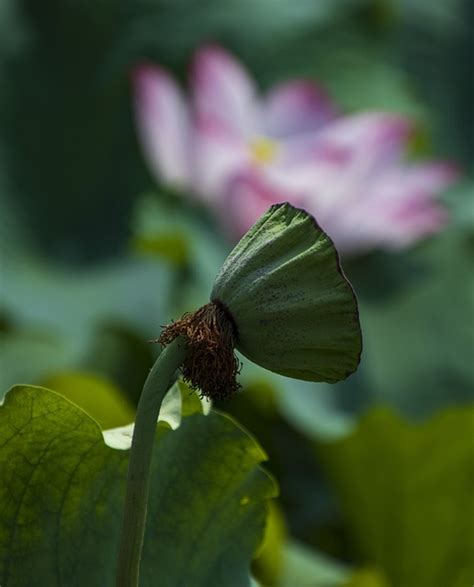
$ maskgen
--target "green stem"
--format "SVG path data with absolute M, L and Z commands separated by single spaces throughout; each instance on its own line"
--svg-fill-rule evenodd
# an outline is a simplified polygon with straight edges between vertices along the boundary
M 151 460 L 158 416 L 161 404 L 176 371 L 184 361 L 186 354 L 186 345 L 184 339 L 178 338 L 163 350 L 152 368 L 146 381 L 138 405 L 132 441 L 128 471 L 123 523 L 118 560 L 117 579 L 117 587 L 138 587 L 139 569 L 146 522 Z

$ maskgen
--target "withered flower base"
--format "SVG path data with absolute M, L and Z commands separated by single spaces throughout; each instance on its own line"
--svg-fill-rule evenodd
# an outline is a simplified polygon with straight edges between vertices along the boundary
M 234 352 L 238 334 L 236 325 L 230 313 L 220 301 L 214 301 L 205 305 L 193 313 L 187 313 L 180 319 L 166 326 L 161 335 L 156 341 L 166 346 L 178 337 L 182 337 L 187 343 L 187 355 L 181 369 L 184 380 L 199 394 L 213 400 L 223 399 L 227 398 L 236 392 L 240 386 L 237 381 L 236 377 L 240 370 L 241 364 Z

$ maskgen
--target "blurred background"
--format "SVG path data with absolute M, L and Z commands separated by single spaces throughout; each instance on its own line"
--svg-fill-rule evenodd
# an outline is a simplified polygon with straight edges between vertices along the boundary
M 469 0 L 238 0 L 99 0 L 93 3 L 75 0 L 3 0 L 0 4 L 0 279 L 1 397 L 13 383 L 41 384 L 65 394 L 97 418 L 105 429 L 130 422 L 144 380 L 158 350 L 146 341 L 159 335 L 161 326 L 206 302 L 217 269 L 235 242 L 208 206 L 182 191 L 172 189 L 147 167 L 133 115 L 132 69 L 143 61 L 163 65 L 186 89 L 189 64 L 195 51 L 205 43 L 217 43 L 242 62 L 263 92 L 280 81 L 303 77 L 321 84 L 344 113 L 381 110 L 404 115 L 416 124 L 409 148 L 420 158 L 453 161 L 461 170 L 460 179 L 438 195 L 451 219 L 441 232 L 396 252 L 377 249 L 343 257 L 343 266 L 359 297 L 365 346 L 360 371 L 339 385 L 309 384 L 278 377 L 246 362 L 242 374 L 243 392 L 221 407 L 251 431 L 270 456 L 266 467 L 277 477 L 281 494 L 270 514 L 266 546 L 254 564 L 254 575 L 265 586 L 465 587 L 474 581 L 473 477 L 474 435 L 472 412 L 474 325 L 472 255 L 474 247 L 473 181 L 473 3 Z

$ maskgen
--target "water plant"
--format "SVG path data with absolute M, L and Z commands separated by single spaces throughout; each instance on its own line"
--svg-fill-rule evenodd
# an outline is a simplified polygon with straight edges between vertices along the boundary
M 212 400 L 231 397 L 239 388 L 237 377 L 240 365 L 236 350 L 263 367 L 283 375 L 304 380 L 334 382 L 344 379 L 356 370 L 359 363 L 362 345 L 357 303 L 354 293 L 341 268 L 337 252 L 331 240 L 308 213 L 287 203 L 272 206 L 244 236 L 230 254 L 218 273 L 207 304 L 165 327 L 158 340 L 164 347 L 146 381 L 138 407 L 130 456 L 123 526 L 116 583 L 122 587 L 137 586 L 146 519 L 151 459 L 156 423 L 161 403 L 178 369 L 193 389 Z

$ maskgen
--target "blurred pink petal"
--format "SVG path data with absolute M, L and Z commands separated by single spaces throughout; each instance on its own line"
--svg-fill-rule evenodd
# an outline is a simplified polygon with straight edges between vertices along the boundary
M 442 163 L 430 164 L 394 165 L 368 183 L 364 200 L 359 209 L 364 210 L 367 218 L 365 225 L 366 232 L 376 235 L 378 242 L 388 248 L 398 248 L 407 246 L 422 238 L 438 232 L 447 222 L 448 216 L 445 210 L 436 200 L 439 192 L 451 185 L 460 174 L 454 166 Z
M 236 138 L 231 131 L 229 134 L 227 127 L 221 125 L 215 120 L 203 118 L 195 122 L 195 146 L 194 157 L 195 165 L 194 188 L 203 200 L 215 205 L 224 192 L 230 177 L 249 165 L 249 154 L 246 143 Z
M 398 249 L 408 246 L 421 239 L 437 232 L 445 225 L 448 219 L 447 211 L 436 203 L 427 201 L 423 198 L 412 197 L 383 208 L 366 206 L 365 215 L 359 214 L 357 218 L 352 218 L 353 225 L 348 227 L 344 232 L 346 236 L 344 247 L 351 251 L 364 251 L 376 246 L 388 249 Z
M 335 119 L 338 111 L 325 91 L 309 81 L 299 80 L 279 85 L 272 89 L 263 103 L 263 123 L 264 131 L 271 137 L 281 138 L 302 133 L 314 132 Z
M 381 238 L 382 242 L 385 242 L 387 248 L 397 249 L 409 246 L 421 239 L 436 233 L 440 231 L 446 224 L 448 220 L 448 215 L 445 209 L 438 204 L 432 202 L 428 203 L 422 200 L 420 201 L 413 200 L 407 201 L 390 215 L 390 223 L 387 224 L 391 231 L 385 231 Z
M 214 119 L 223 126 L 242 138 L 246 138 L 256 131 L 259 122 L 258 105 L 255 87 L 251 79 L 243 67 L 228 53 L 218 46 L 206 46 L 197 52 L 193 64 L 191 81 L 193 92 L 194 105 L 199 118 Z
M 232 178 L 227 186 L 225 198 L 220 202 L 217 211 L 221 221 L 228 232 L 236 239 L 240 238 L 257 219 L 266 212 L 272 204 L 291 200 L 285 191 L 279 191 L 276 187 L 271 185 L 255 172 L 247 172 Z M 293 197 L 292 203 L 297 206 L 303 204 Z
M 389 216 L 394 211 L 416 209 L 422 204 L 425 209 L 432 205 L 438 206 L 435 200 L 439 192 L 449 186 L 457 178 L 458 173 L 454 167 L 446 164 L 403 164 L 405 165 L 395 164 L 375 176 L 367 183 L 364 196 L 360 204 L 360 208 L 369 207 L 379 217 Z M 408 216 L 405 211 L 403 217 Z
M 458 174 L 454 167 L 446 164 L 413 165 L 401 164 L 397 162 L 368 177 L 362 182 L 350 184 L 350 174 L 345 178 L 341 176 L 342 187 L 335 182 L 330 183 L 331 188 L 326 193 L 338 203 L 328 207 L 328 197 L 321 199 L 322 192 L 314 192 L 307 202 L 307 206 L 320 220 L 322 226 L 333 238 L 341 251 L 350 254 L 359 253 L 378 247 L 391 249 L 407 246 L 420 239 L 438 232 L 445 224 L 448 218 L 446 210 L 434 200 L 441 190 L 452 184 Z
M 133 77 L 135 96 L 135 113 L 139 136 L 147 159 L 152 170 L 167 183 L 183 188 L 189 184 L 191 174 L 190 163 L 190 147 L 191 133 L 188 109 L 181 91 L 175 82 L 163 69 L 150 65 L 144 64 L 137 67 L 133 73 Z
M 323 127 L 320 131 L 310 136 L 297 137 L 290 143 L 293 159 L 302 161 L 316 159 L 330 155 L 334 158 L 345 159 L 348 163 L 357 165 L 361 171 L 372 171 L 374 167 L 384 165 L 390 161 L 401 157 L 406 147 L 406 142 L 412 131 L 411 125 L 406 119 L 391 114 L 374 112 L 343 117 L 339 118 L 332 123 Z
M 395 166 L 386 174 L 391 174 L 389 178 L 393 184 L 397 185 L 400 193 L 408 194 L 414 191 L 422 192 L 432 198 L 438 197 L 439 191 L 448 187 L 460 177 L 460 171 L 455 165 L 443 162 L 441 163 L 418 163 L 410 165 L 406 164 L 402 166 Z

